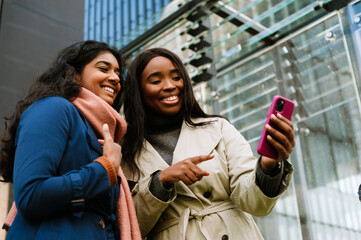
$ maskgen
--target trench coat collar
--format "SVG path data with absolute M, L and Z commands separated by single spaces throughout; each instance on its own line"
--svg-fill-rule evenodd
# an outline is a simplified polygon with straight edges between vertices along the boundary
M 217 145 L 221 139 L 222 135 L 219 127 L 215 127 L 220 124 L 218 119 L 214 118 L 200 119 L 191 119 L 196 123 L 207 121 L 213 121 L 207 125 L 196 127 L 189 126 L 184 120 L 183 122 L 181 132 L 175 149 L 173 155 L 173 164 L 174 164 L 188 158 L 201 155 L 206 155 L 211 154 L 213 150 Z
M 220 125 L 218 118 L 206 119 L 191 119 L 197 123 L 203 121 L 214 121 L 211 123 L 201 127 L 194 127 L 190 126 L 183 121 L 180 135 L 173 154 L 173 164 L 174 164 L 188 158 L 201 155 L 211 154 L 214 149 L 222 138 L 220 127 L 216 125 Z M 143 145 L 144 147 L 138 159 L 138 166 L 141 168 L 143 173 L 148 176 L 156 171 L 165 169 L 169 166 L 160 155 L 148 141 L 145 139 Z M 183 182 L 176 183 L 177 193 L 194 197 L 196 197 Z

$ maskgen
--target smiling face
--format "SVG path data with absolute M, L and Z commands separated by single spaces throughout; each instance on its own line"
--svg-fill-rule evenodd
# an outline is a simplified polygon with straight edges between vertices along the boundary
M 96 95 L 101 98 L 109 104 L 113 105 L 114 100 L 121 89 L 120 82 L 119 74 L 120 74 L 118 62 L 112 53 L 108 52 L 100 52 L 91 62 L 86 65 L 81 73 L 77 75 L 76 80 L 78 84 L 92 92 Z
M 184 83 L 179 71 L 175 66 L 172 61 L 165 57 L 158 56 L 150 60 L 143 71 L 141 75 L 141 82 L 140 84 L 144 102 L 150 109 L 155 111 L 163 115 L 174 115 L 180 111 L 183 103 L 183 93 Z

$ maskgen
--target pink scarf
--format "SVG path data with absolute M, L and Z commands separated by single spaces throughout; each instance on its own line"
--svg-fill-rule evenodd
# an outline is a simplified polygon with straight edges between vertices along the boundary
M 117 143 L 125 134 L 127 125 L 125 121 L 117 111 L 112 108 L 109 104 L 85 88 L 81 88 L 79 95 L 72 103 L 82 112 L 91 125 L 93 130 L 98 138 L 103 139 L 102 132 L 103 132 L 102 127 L 104 123 L 108 124 L 110 132 Z M 117 221 L 119 227 L 122 240 L 136 240 L 141 239 L 141 236 L 135 210 L 133 201 L 127 181 L 121 168 L 119 167 L 118 174 L 121 178 L 120 195 L 117 202 L 117 207 L 116 211 Z M 5 220 L 5 224 L 10 227 L 17 213 L 15 204 L 14 202 L 11 209 Z
M 118 112 L 114 109 L 106 102 L 102 99 L 90 91 L 82 87 L 79 95 L 76 99 L 72 101 L 73 105 L 77 107 L 84 115 L 90 124 L 94 132 L 99 139 L 103 139 L 103 130 L 102 128 L 104 123 L 108 124 L 110 132 L 114 138 L 114 142 L 119 142 L 124 135 L 127 129 L 127 125 L 125 121 Z

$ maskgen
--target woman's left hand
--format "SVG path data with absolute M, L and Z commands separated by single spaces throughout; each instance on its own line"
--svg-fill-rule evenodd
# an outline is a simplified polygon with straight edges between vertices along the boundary
M 294 131 L 292 122 L 287 119 L 278 112 L 277 116 L 273 115 L 271 116 L 271 120 L 274 125 L 280 130 L 274 128 L 269 125 L 266 125 L 267 136 L 267 140 L 276 150 L 278 154 L 277 159 L 273 159 L 268 157 L 262 156 L 261 161 L 261 165 L 264 170 L 268 171 L 272 171 L 276 166 L 277 162 L 284 161 L 288 159 L 295 145 L 294 136 Z
M 103 134 L 104 140 L 98 140 L 101 145 L 102 145 L 103 149 L 103 156 L 108 158 L 109 160 L 112 164 L 116 172 L 118 172 L 118 168 L 119 168 L 122 156 L 121 147 L 118 143 L 115 143 L 109 131 L 109 127 L 106 123 L 103 126 Z

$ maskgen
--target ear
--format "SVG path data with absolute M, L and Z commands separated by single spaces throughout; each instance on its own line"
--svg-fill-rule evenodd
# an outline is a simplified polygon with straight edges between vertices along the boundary
M 75 80 L 78 84 L 79 83 L 81 78 L 80 74 L 76 73 Z
M 81 81 L 81 75 L 82 74 L 78 73 L 77 72 L 72 66 L 72 69 L 75 75 L 75 80 L 77 84 L 78 82 L 78 85 Z

